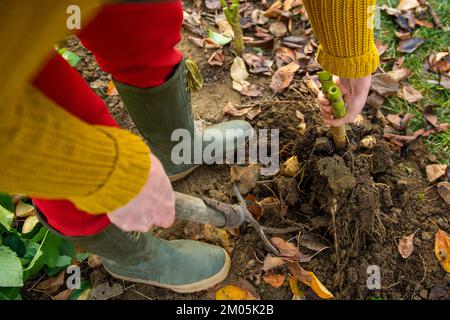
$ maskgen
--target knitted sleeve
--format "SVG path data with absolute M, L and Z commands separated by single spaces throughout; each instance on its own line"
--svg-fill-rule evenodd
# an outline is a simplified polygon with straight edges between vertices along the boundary
M 79 209 L 94 214 L 98 214 L 112 211 L 126 204 L 139 193 L 147 180 L 150 167 L 149 150 L 145 143 L 136 136 L 124 130 L 113 128 L 89 125 L 62 109 L 32 86 L 29 83 L 55 43 L 69 31 L 66 29 L 67 7 L 71 4 L 71 0 L 33 1 L 24 1 L 2 0 L 0 4 L 0 42 L 2 46 L 0 55 L 0 191 L 24 193 L 30 196 L 47 199 L 70 199 Z M 91 15 L 103 0 L 78 0 L 84 22 Z
M 303 0 L 304 4 L 314 31 L 320 43 L 317 55 L 318 63 L 326 70 L 340 77 L 347 78 L 358 78 L 367 76 L 374 72 L 378 66 L 379 62 L 378 52 L 375 46 L 373 35 L 374 19 L 376 0 Z

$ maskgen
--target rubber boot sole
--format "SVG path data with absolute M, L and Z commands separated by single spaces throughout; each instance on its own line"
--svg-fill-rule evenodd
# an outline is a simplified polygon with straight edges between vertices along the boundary
M 168 289 L 178 293 L 192 293 L 206 290 L 220 283 L 225 280 L 228 275 L 230 269 L 231 263 L 231 259 L 226 251 L 222 249 L 225 254 L 225 262 L 223 268 L 216 274 L 211 277 L 192 284 L 182 285 L 178 286 L 174 285 L 169 285 L 147 280 L 144 280 L 136 278 L 125 277 L 114 273 L 110 271 L 104 266 L 106 271 L 116 278 L 127 281 L 147 284 L 162 288 Z

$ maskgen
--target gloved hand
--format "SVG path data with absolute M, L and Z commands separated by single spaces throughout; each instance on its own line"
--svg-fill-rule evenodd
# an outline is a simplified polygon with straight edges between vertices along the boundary
M 333 81 L 338 85 L 341 90 L 344 100 L 347 106 L 347 112 L 345 117 L 338 119 L 334 119 L 330 101 L 327 99 L 322 91 L 319 93 L 318 100 L 321 111 L 324 117 L 324 123 L 334 127 L 338 127 L 344 124 L 353 123 L 362 110 L 367 99 L 371 83 L 371 75 L 363 78 L 354 78 L 350 79 L 344 78 L 333 77 Z
M 138 195 L 124 206 L 107 214 L 110 221 L 121 229 L 128 232 L 130 231 L 147 232 L 153 226 L 157 226 L 167 228 L 171 226 L 175 219 L 175 196 L 170 182 L 160 161 L 153 155 L 151 155 L 151 166 L 148 180 Z

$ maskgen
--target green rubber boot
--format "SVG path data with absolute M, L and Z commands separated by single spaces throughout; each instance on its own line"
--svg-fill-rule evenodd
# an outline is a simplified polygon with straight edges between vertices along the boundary
M 245 146 L 245 140 L 253 135 L 253 130 L 250 124 L 245 121 L 237 120 L 226 122 L 209 127 L 201 133 L 195 128 L 191 107 L 191 99 L 188 85 L 186 64 L 185 59 L 177 66 L 171 78 L 159 87 L 144 89 L 131 86 L 115 81 L 117 89 L 139 132 L 147 140 L 152 151 L 162 163 L 171 181 L 182 179 L 203 163 L 211 164 L 234 155 L 237 149 Z M 188 134 L 190 141 L 190 155 L 186 161 L 174 163 L 171 154 L 180 141 L 171 141 L 172 135 L 176 129 L 182 129 Z M 203 150 L 207 148 L 211 150 L 215 146 L 210 143 L 222 145 L 217 148 L 219 154 L 212 153 L 214 159 L 202 157 Z M 231 129 L 234 134 L 229 134 Z M 200 152 L 200 160 L 198 156 Z
M 43 216 L 39 216 L 40 220 L 55 234 L 101 257 L 105 269 L 113 276 L 123 280 L 148 284 L 172 290 L 181 293 L 190 293 L 205 290 L 214 286 L 221 282 L 227 277 L 230 267 L 230 258 L 227 252 L 222 248 L 197 241 L 187 240 L 178 240 L 168 241 L 160 239 L 148 233 L 130 233 L 124 232 L 111 224 L 99 233 L 91 236 L 75 237 L 67 237 L 47 225 Z

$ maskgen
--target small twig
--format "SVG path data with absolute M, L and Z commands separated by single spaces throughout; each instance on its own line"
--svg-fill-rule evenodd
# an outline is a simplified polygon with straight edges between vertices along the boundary
M 151 298 L 136 290 L 130 290 L 130 291 L 135 293 L 147 299 L 148 300 L 155 300 Z
M 332 201 L 331 208 L 332 219 L 333 229 L 334 242 L 335 250 L 336 263 L 338 272 L 340 271 L 340 257 L 338 247 L 338 240 L 336 228 L 336 220 L 335 216 L 337 211 L 337 200 L 338 199 L 334 198 L 330 201 Z

